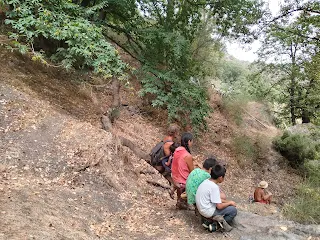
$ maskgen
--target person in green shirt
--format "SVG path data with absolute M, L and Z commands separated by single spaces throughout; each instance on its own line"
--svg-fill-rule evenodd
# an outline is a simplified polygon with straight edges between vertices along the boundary
M 195 198 L 196 193 L 199 186 L 203 181 L 210 178 L 211 177 L 210 173 L 213 166 L 214 167 L 218 162 L 214 157 L 210 157 L 204 161 L 203 165 L 203 169 L 197 168 L 192 171 L 189 175 L 186 182 L 186 191 L 188 204 L 193 205 L 196 203 Z M 220 190 L 220 195 L 222 200 L 226 199 L 226 195 Z

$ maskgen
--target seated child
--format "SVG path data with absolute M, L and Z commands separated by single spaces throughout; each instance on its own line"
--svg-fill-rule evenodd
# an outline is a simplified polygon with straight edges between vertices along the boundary
M 170 150 L 170 156 L 168 156 L 164 157 L 161 161 L 163 166 L 165 170 L 165 173 L 163 174 L 170 174 L 171 176 L 171 169 L 173 157 L 175 151 L 179 146 L 180 145 L 174 142 L 169 148 Z M 174 194 L 176 190 L 176 188 L 173 183 L 172 189 L 169 192 L 171 198 L 174 199 Z
M 204 217 L 210 219 L 214 220 L 221 225 L 225 231 L 229 231 L 233 228 L 230 225 L 237 214 L 236 203 L 233 201 L 225 200 L 221 200 L 220 192 L 218 184 L 223 182 L 225 177 L 226 169 L 222 166 L 218 164 L 213 167 L 211 171 L 211 175 L 210 179 L 204 180 L 200 185 L 196 193 L 196 205 L 200 214 Z M 214 222 L 206 227 L 212 232 L 218 229 L 219 225 Z
M 211 178 L 210 174 L 212 169 L 218 162 L 215 157 L 208 157 L 203 163 L 203 169 L 199 168 L 195 168 L 189 175 L 187 179 L 186 186 L 187 200 L 189 205 L 195 204 L 196 202 L 195 198 L 197 190 L 200 184 L 205 180 Z M 220 190 L 220 195 L 222 200 L 226 200 L 226 195 Z
M 270 204 L 272 199 L 272 193 L 267 192 L 265 189 L 268 187 L 268 183 L 265 181 L 261 181 L 258 185 L 258 186 L 255 190 L 254 194 L 254 198 L 255 202 L 257 202 L 265 204 Z
M 173 157 L 174 152 L 179 146 L 178 144 L 174 142 L 169 148 L 170 150 L 170 156 L 167 156 L 162 159 L 162 164 L 165 169 L 165 171 L 167 171 L 171 173 L 171 169 Z

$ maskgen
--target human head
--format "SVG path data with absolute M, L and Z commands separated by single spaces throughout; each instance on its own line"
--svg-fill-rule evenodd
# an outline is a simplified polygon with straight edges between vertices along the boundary
M 211 178 L 215 180 L 218 180 L 219 183 L 223 182 L 225 175 L 226 171 L 225 167 L 222 166 L 218 164 L 214 166 L 211 171 Z
M 185 133 L 183 133 L 181 137 L 181 146 L 185 147 L 188 152 L 191 153 L 190 150 L 190 144 L 191 144 L 193 139 L 193 135 L 191 133 L 187 132 Z
M 268 187 L 268 183 L 265 181 L 261 181 L 258 185 L 258 187 L 264 189 Z
M 209 169 L 213 167 L 217 164 L 217 162 L 216 158 L 212 156 L 212 157 L 207 158 L 204 162 L 203 164 L 203 168 L 207 170 L 211 170 Z
M 175 124 L 171 124 L 168 128 L 167 131 L 167 135 L 172 137 L 176 137 L 177 136 L 179 131 L 179 127 Z
M 175 151 L 176 149 L 177 148 L 179 147 L 179 144 L 175 142 L 172 144 L 171 144 L 169 148 L 172 155 Z

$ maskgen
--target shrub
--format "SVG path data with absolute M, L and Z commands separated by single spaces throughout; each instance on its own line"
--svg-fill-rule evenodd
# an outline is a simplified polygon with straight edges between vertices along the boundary
M 11 44 L 23 53 L 29 52 L 33 54 L 33 60 L 48 64 L 44 58 L 44 54 L 53 61 L 67 68 L 87 69 L 92 70 L 96 73 L 101 75 L 105 78 L 109 78 L 113 76 L 124 77 L 127 66 L 121 59 L 117 51 L 105 38 L 103 34 L 103 28 L 94 24 L 89 20 L 84 8 L 65 0 L 33 0 L 21 1 L 17 0 L 13 1 L 6 0 L 5 3 L 10 4 L 11 7 L 7 14 L 6 24 L 10 25 L 13 31 L 9 37 L 13 40 Z M 45 42 L 47 46 L 48 51 L 44 53 L 40 42 Z
M 280 137 L 276 138 L 273 142 L 274 145 L 276 150 L 280 152 L 289 162 L 291 166 L 296 168 L 303 167 L 306 160 L 310 159 L 310 160 L 314 159 L 317 155 L 316 145 L 308 136 L 300 134 L 290 134 L 286 132 Z
M 238 163 L 238 164 L 243 165 L 248 161 L 254 161 L 257 159 L 258 155 L 258 151 L 257 146 L 252 139 L 247 136 L 243 134 L 237 134 L 232 140 L 232 147 L 234 148 L 234 152 L 236 152 L 237 156 L 236 156 Z
M 318 188 L 320 185 L 320 160 L 313 160 L 305 163 L 305 167 L 306 171 L 307 180 L 310 185 Z
M 292 202 L 285 205 L 283 209 L 284 215 L 293 220 L 298 222 L 305 223 L 320 224 L 320 191 L 319 187 L 315 187 L 308 181 L 301 185 L 298 189 L 296 197 Z M 318 180 L 319 182 L 319 177 Z
M 305 181 L 298 188 L 295 199 L 290 203 L 286 204 L 283 209 L 283 213 L 290 219 L 303 223 L 307 223 L 320 224 L 320 178 L 319 141 L 319 131 L 315 128 L 314 130 L 304 134 L 290 134 L 286 132 L 280 137 L 273 141 L 277 150 L 288 159 L 292 166 L 297 167 L 303 170 L 303 173 L 306 177 Z
M 226 112 L 229 117 L 239 126 L 243 121 L 244 106 L 247 104 L 248 100 L 245 96 L 237 96 L 233 97 L 227 97 L 223 99 L 223 108 Z

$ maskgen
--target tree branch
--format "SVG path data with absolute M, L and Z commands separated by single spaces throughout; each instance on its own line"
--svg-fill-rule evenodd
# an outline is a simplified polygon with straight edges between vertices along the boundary
M 289 10 L 278 16 L 272 19 L 269 23 L 274 22 L 290 14 L 295 12 L 302 11 L 313 13 L 320 14 L 320 11 L 311 9 L 310 8 L 298 7 L 298 8 L 290 10 Z

